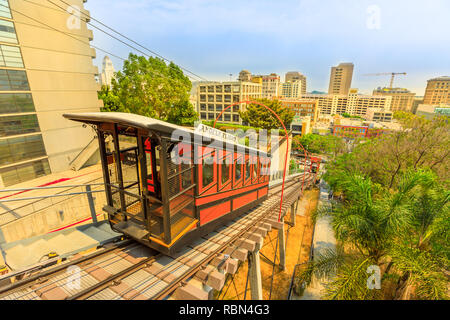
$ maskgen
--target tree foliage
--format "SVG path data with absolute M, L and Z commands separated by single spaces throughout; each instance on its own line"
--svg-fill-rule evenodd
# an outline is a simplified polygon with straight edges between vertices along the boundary
M 99 98 L 104 101 L 104 107 L 102 111 L 115 111 L 132 113 L 150 117 L 183 125 L 192 125 L 198 116 L 189 101 L 189 95 L 192 85 L 188 77 L 185 76 L 180 68 L 173 63 L 166 64 L 162 59 L 155 57 L 148 58 L 130 53 L 128 59 L 124 62 L 122 71 L 118 71 L 112 81 L 112 89 L 104 88 L 99 92 Z
M 383 297 L 399 299 L 419 298 L 424 299 L 447 299 L 446 288 L 449 256 L 448 245 L 448 228 L 442 228 L 442 222 L 450 219 L 448 190 L 444 190 L 437 180 L 436 175 L 429 170 L 408 170 L 402 175 L 395 191 L 373 182 L 370 178 L 355 172 L 327 177 L 334 186 L 333 190 L 342 194 L 343 201 L 333 205 L 329 213 L 332 217 L 332 225 L 337 239 L 341 245 L 335 252 L 331 251 L 316 258 L 299 277 L 299 281 L 310 282 L 313 274 L 320 276 L 332 272 L 335 276 L 327 287 L 326 298 L 335 299 L 378 299 Z M 371 290 L 367 288 L 367 269 L 368 265 L 378 265 L 382 271 L 384 291 Z
M 356 145 L 352 153 L 343 155 L 334 163 L 328 167 L 328 171 L 331 175 L 336 171 L 358 171 L 370 177 L 375 182 L 393 189 L 399 182 L 399 177 L 410 169 L 428 168 L 435 172 L 439 180 L 447 183 L 450 176 L 450 124 L 446 118 L 436 118 L 430 121 L 412 114 L 400 119 L 403 128 Z
M 302 150 L 301 145 L 309 152 L 313 153 L 330 155 L 334 157 L 338 155 L 343 153 L 346 149 L 346 144 L 342 138 L 331 135 L 306 134 L 301 136 L 295 136 L 293 139 L 293 150 Z
M 448 282 L 450 251 L 449 246 L 450 214 L 448 182 L 448 155 L 450 136 L 448 118 L 436 118 L 432 121 L 409 114 L 397 113 L 397 119 L 402 122 L 403 129 L 399 131 L 361 143 L 350 153 L 344 153 L 328 164 L 324 178 L 341 201 L 334 202 L 330 211 L 319 211 L 318 215 L 329 214 L 332 218 L 332 225 L 341 250 L 317 256 L 297 278 L 307 284 L 313 274 L 320 275 L 324 265 L 328 265 L 324 270 L 331 270 L 326 261 L 334 263 L 334 280 L 328 285 L 326 298 L 335 299 L 448 299 L 447 286 Z M 364 273 L 365 266 L 373 264 L 379 266 L 382 273 L 382 290 L 368 290 L 366 282 L 368 275 Z
M 282 128 L 280 121 L 275 117 L 271 111 L 267 109 L 263 106 L 256 104 L 250 104 L 244 112 L 240 112 L 241 119 L 246 122 L 251 126 L 268 130 L 278 128 Z M 273 110 L 280 118 L 283 122 L 287 129 L 289 127 L 295 114 L 290 108 L 283 106 L 279 100 L 259 99 L 254 100 L 263 104 Z

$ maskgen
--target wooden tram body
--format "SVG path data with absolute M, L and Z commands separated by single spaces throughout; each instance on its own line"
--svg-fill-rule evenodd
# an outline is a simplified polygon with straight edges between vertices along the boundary
M 107 202 L 103 210 L 107 212 L 110 224 L 113 229 L 165 254 L 173 255 L 185 245 L 199 237 L 210 232 L 265 200 L 268 195 L 270 164 L 270 155 L 265 152 L 217 139 L 204 142 L 201 136 L 189 129 L 161 121 L 133 114 L 110 112 L 98 113 L 64 114 L 65 118 L 93 125 L 97 131 Z M 190 143 L 171 136 L 175 130 L 190 138 Z

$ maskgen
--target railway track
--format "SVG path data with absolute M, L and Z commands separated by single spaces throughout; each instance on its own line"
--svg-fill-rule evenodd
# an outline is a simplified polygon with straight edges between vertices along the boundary
M 239 263 L 247 259 L 248 253 L 261 244 L 267 232 L 281 225 L 277 220 L 281 190 L 281 184 L 270 188 L 268 199 L 247 213 L 229 222 L 224 226 L 195 241 L 186 247 L 174 258 L 159 253 L 138 243 L 126 240 L 83 257 L 77 257 L 67 262 L 45 270 L 26 279 L 18 281 L 0 289 L 0 299 L 49 300 L 65 299 L 70 300 L 97 299 L 120 300 L 172 299 L 186 298 L 186 293 L 199 294 L 207 298 L 210 293 L 193 286 L 191 282 L 199 281 L 219 291 L 224 283 L 226 273 L 236 273 Z M 294 201 L 300 197 L 301 175 L 286 181 L 283 202 L 284 213 Z M 313 176 L 309 175 L 306 185 L 311 184 Z

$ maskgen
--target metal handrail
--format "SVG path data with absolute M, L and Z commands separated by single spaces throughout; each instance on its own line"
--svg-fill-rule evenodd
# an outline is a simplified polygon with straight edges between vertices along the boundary
M 37 200 L 12 209 L 6 209 L 8 210 L 0 214 L 1 217 L 7 214 L 13 214 L 16 218 L 0 225 L 5 225 L 23 218 L 30 214 L 22 215 L 18 218 L 13 211 L 22 210 L 27 207 L 35 208 L 33 206 L 39 203 L 39 202 L 49 198 L 53 198 L 61 196 L 67 196 L 83 194 L 88 194 L 88 192 L 81 192 L 79 193 L 67 194 L 57 193 L 53 195 L 47 196 L 41 196 L 21 198 L 10 199 L 4 200 L 0 200 L 0 203 L 15 201 L 19 201 L 34 200 L 33 197 Z M 87 183 L 86 184 L 63 186 L 51 186 L 35 187 L 0 190 L 1 192 L 13 191 L 17 190 L 17 191 L 40 190 L 44 190 L 62 188 L 68 188 L 62 191 L 69 191 L 75 188 L 88 186 L 93 185 L 98 186 L 104 183 Z M 53 203 L 51 205 L 38 209 L 43 210 L 57 203 Z M 101 176 L 97 178 L 90 180 L 92 181 L 102 179 Z
M 100 192 L 104 192 L 106 190 L 99 190 L 91 191 L 93 190 L 90 191 L 78 192 L 62 194 L 58 194 L 45 196 L 27 197 L 23 198 L 14 199 L 0 200 L 0 202 L 5 202 L 22 201 L 26 200 L 43 199 L 57 197 L 63 196 L 67 196 L 92 193 Z M 83 186 L 88 186 L 86 185 L 85 185 Z
M 63 188 L 69 188 L 82 187 L 88 185 L 102 185 L 105 183 L 91 183 L 87 184 L 72 185 L 58 186 L 53 186 L 33 187 L 24 188 L 10 189 L 4 189 L 0 190 L 0 192 L 10 192 L 19 191 L 38 190 L 44 189 Z M 3 201 L 1 200 L 0 200 L 1 203 Z

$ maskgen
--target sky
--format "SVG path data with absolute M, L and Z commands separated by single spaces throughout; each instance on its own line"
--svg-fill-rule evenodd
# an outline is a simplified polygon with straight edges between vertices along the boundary
M 371 93 L 374 88 L 389 85 L 390 75 L 366 76 L 370 73 L 407 72 L 395 78 L 394 86 L 407 88 L 419 95 L 423 95 L 427 80 L 439 76 L 450 76 L 450 0 L 392 0 L 388 1 L 342 0 L 215 0 L 89 0 L 85 5 L 92 17 L 117 30 L 144 46 L 208 80 L 225 81 L 236 78 L 243 68 L 255 74 L 278 73 L 284 81 L 284 74 L 288 71 L 299 71 L 307 76 L 307 90 L 328 91 L 330 67 L 343 62 L 353 62 L 355 66 L 352 85 L 362 93 Z M 95 35 L 92 44 L 126 59 L 131 49 L 90 26 Z M 101 69 L 101 61 L 105 54 L 97 49 L 97 57 L 94 62 Z M 122 69 L 122 60 L 111 57 L 116 70 Z

